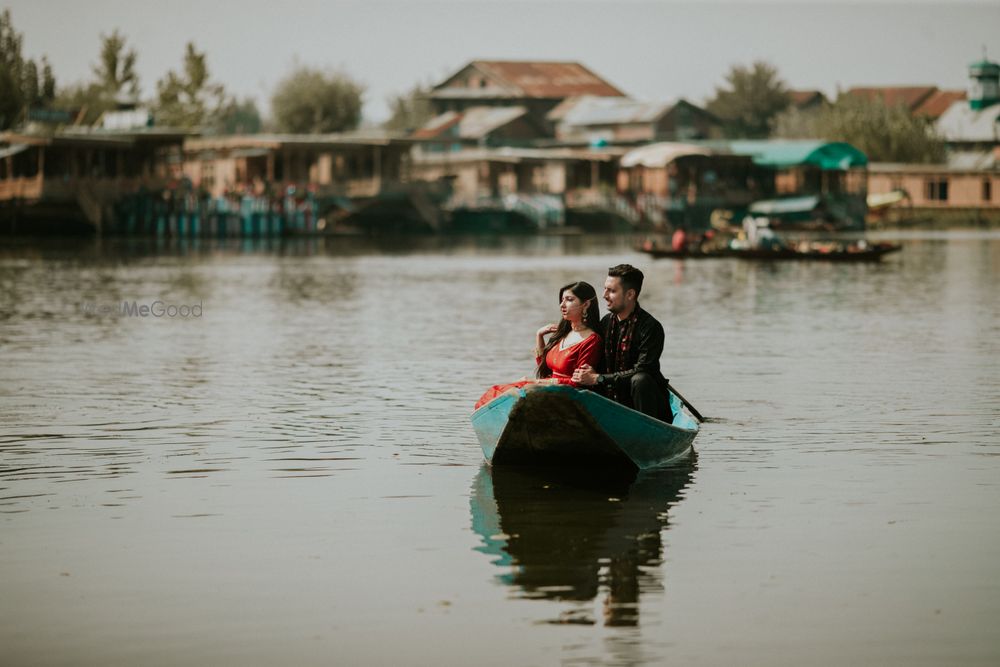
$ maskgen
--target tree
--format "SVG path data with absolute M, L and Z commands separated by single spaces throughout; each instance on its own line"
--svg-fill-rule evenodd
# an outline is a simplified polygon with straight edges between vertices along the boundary
M 158 98 L 156 105 L 157 123 L 180 128 L 194 128 L 211 125 L 216 123 L 230 102 L 222 85 L 211 82 L 204 52 L 198 52 L 193 43 L 189 42 L 186 46 L 182 72 L 169 71 L 166 76 L 157 83 Z
M 127 49 L 125 37 L 116 30 L 110 35 L 101 35 L 101 44 L 97 63 L 91 66 L 94 80 L 69 86 L 61 90 L 56 99 L 56 107 L 80 112 L 80 122 L 90 125 L 94 123 L 106 112 L 117 108 L 120 96 L 124 95 L 134 99 L 139 95 L 139 80 L 135 70 L 137 55 L 134 49 Z
M 96 84 L 111 97 L 116 97 L 123 93 L 135 98 L 139 93 L 139 80 L 135 70 L 137 55 L 134 49 L 126 49 L 126 39 L 116 30 L 110 35 L 101 35 L 101 48 L 98 63 L 92 67 L 93 72 L 97 79 Z
M 295 133 L 314 133 L 337 132 L 356 128 L 361 120 L 363 86 L 345 74 L 339 72 L 325 73 L 321 70 L 300 66 L 278 84 L 271 101 L 273 118 L 280 131 Z
M 945 142 L 937 133 L 932 122 L 925 117 L 912 115 L 906 107 L 901 105 L 888 106 L 880 99 L 869 100 L 842 94 L 834 104 L 814 111 L 795 114 L 786 112 L 779 117 L 775 133 L 782 138 L 809 138 L 847 142 L 864 152 L 872 162 L 928 163 L 943 162 L 946 150 Z
M 42 57 L 42 99 L 50 102 L 54 100 L 56 96 L 56 87 L 55 78 L 50 64 L 45 56 Z
M 405 93 L 393 96 L 388 99 L 391 115 L 384 125 L 385 129 L 399 131 L 412 132 L 422 126 L 435 115 L 433 108 L 428 97 L 429 87 L 417 85 Z
M 234 99 L 229 102 L 221 111 L 213 129 L 220 134 L 251 134 L 259 132 L 262 126 L 262 119 L 255 103 L 250 97 L 240 102 Z
M 42 74 L 40 78 L 37 62 L 24 58 L 22 54 L 23 36 L 14 29 L 9 9 L 5 9 L 0 15 L 0 129 L 8 129 L 25 120 L 30 108 L 48 104 L 53 100 L 55 84 L 47 59 L 42 59 Z
M 790 105 L 790 95 L 783 81 L 779 78 L 776 68 L 763 61 L 756 61 L 750 68 L 734 65 L 726 76 L 727 86 L 716 88 L 715 96 L 706 103 L 707 110 L 722 120 L 727 134 L 732 137 L 755 138 L 766 138 L 770 133 L 774 117 Z

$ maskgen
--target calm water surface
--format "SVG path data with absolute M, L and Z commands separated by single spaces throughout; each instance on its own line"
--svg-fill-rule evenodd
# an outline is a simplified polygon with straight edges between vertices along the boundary
M 651 261 L 631 251 L 629 240 L 564 238 L 410 241 L 380 246 L 350 240 L 277 244 L 15 243 L 0 245 L 0 641 L 4 664 L 402 664 L 997 665 L 1000 654 L 1000 234 L 950 232 L 901 236 L 905 249 L 877 266 Z M 626 479 L 487 470 L 469 424 L 470 408 L 484 387 L 532 372 L 533 331 L 557 315 L 557 287 L 580 278 L 599 285 L 608 266 L 624 261 L 639 264 L 648 275 L 641 302 L 667 325 L 666 374 L 710 420 L 696 441 L 697 457 L 683 465 Z M 201 317 L 120 317 L 107 309 L 155 302 L 202 306 Z

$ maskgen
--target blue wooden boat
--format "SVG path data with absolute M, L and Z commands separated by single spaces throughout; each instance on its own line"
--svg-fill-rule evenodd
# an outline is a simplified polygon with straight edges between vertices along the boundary
M 645 469 L 665 464 L 688 454 L 698 430 L 697 422 L 683 411 L 681 402 L 675 394 L 670 394 L 671 407 L 675 417 L 671 425 L 621 405 L 594 392 L 556 384 L 533 384 L 509 390 L 475 411 L 471 420 L 486 459 L 492 465 L 521 464 L 590 465 L 614 465 Z

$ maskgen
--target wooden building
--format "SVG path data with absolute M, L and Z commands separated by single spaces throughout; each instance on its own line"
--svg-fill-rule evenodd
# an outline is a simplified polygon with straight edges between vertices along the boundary
M 634 149 L 622 157 L 617 179 L 618 192 L 632 202 L 644 221 L 655 227 L 682 227 L 687 229 L 704 230 L 711 225 L 713 212 L 719 210 L 728 220 L 747 208 L 754 199 L 770 196 L 773 192 L 773 178 L 768 170 L 757 167 L 750 156 L 738 155 L 724 149 L 713 149 L 703 145 L 674 142 L 661 142 Z
M 187 134 L 174 130 L 149 129 L 121 131 L 91 130 L 64 130 L 46 134 L 8 132 L 0 135 L 0 228 L 8 233 L 29 234 L 55 232 L 100 232 L 113 215 L 114 204 L 122 197 L 140 190 L 155 191 L 180 174 L 183 139 Z
M 692 229 L 705 229 L 713 219 L 738 222 L 753 203 L 783 198 L 800 198 L 804 195 L 816 195 L 822 203 L 826 223 L 843 229 L 860 228 L 864 226 L 867 156 L 849 144 L 814 141 L 708 141 L 687 143 L 664 142 L 638 148 L 622 157 L 618 190 L 634 200 L 653 225 L 683 226 Z M 816 206 L 802 213 L 807 217 Z M 788 210 L 790 218 L 799 213 Z
M 884 216 L 890 219 L 939 220 L 947 218 L 970 221 L 985 219 L 1000 221 L 1000 98 L 1000 64 L 983 59 L 968 65 L 969 83 L 967 94 L 951 102 L 938 117 L 934 127 L 948 145 L 947 163 L 938 165 L 904 164 L 873 164 L 869 170 L 869 192 L 873 202 L 884 205 Z
M 554 136 L 554 127 L 546 116 L 564 100 L 585 96 L 612 97 L 624 97 L 624 93 L 578 62 L 532 61 L 495 61 L 477 60 L 470 62 L 430 90 L 428 97 L 437 115 L 449 112 L 460 113 L 476 107 L 522 107 L 525 111 L 525 122 L 536 128 L 540 136 Z
M 460 111 L 447 111 L 432 119 L 409 137 L 418 143 L 416 151 L 423 153 L 454 152 L 471 149 L 504 146 L 526 146 L 545 135 L 545 130 L 532 121 L 525 107 L 519 106 L 501 107 L 473 106 Z
M 578 62 L 536 61 L 495 61 L 477 60 L 471 62 L 432 88 L 429 96 L 439 114 L 448 111 L 460 111 L 471 106 L 509 106 L 519 104 L 527 106 L 529 111 L 541 117 L 566 98 L 588 95 L 595 96 L 623 97 L 624 93 Z
M 885 214 L 888 219 L 902 221 L 924 219 L 960 218 L 969 220 L 984 219 L 1000 222 L 1000 147 L 993 152 L 953 154 L 948 164 L 938 165 L 876 163 L 869 165 L 869 192 L 874 201 L 885 195 L 896 192 L 902 195 L 893 210 L 888 210 Z
M 556 148 L 540 149 L 504 147 L 490 149 L 468 150 L 458 153 L 423 153 L 415 159 L 413 171 L 415 178 L 444 185 L 449 193 L 444 206 L 450 215 L 452 227 L 468 231 L 504 231 L 513 227 L 541 229 L 568 226 L 578 226 L 594 229 L 636 222 L 628 218 L 629 209 L 615 212 L 614 194 L 618 160 L 625 151 L 620 148 Z
M 682 99 L 672 102 L 641 102 L 622 97 L 605 97 L 585 96 L 566 100 L 549 113 L 548 118 L 555 126 L 556 139 L 564 141 L 582 140 L 593 145 L 606 144 L 634 144 L 661 141 L 685 141 L 722 138 L 723 134 L 721 122 L 713 115 L 701 108 Z
M 409 164 L 410 140 L 390 134 L 344 134 L 303 135 L 260 134 L 194 138 L 184 142 L 184 173 L 194 185 L 215 198 L 233 191 L 262 193 L 270 189 L 284 189 L 290 186 L 307 189 L 323 194 L 354 198 L 374 197 L 384 186 L 405 180 Z

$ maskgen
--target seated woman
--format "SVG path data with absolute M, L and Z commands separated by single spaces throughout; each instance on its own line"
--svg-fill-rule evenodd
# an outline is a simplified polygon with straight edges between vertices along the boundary
M 536 383 L 577 385 L 571 380 L 574 370 L 583 364 L 599 368 L 603 349 L 602 339 L 597 331 L 600 321 L 596 292 L 592 285 L 585 282 L 575 282 L 561 288 L 559 292 L 561 320 L 558 324 L 550 324 L 539 329 L 536 335 L 536 380 L 523 379 L 513 383 L 493 386 L 482 395 L 475 405 L 477 409 L 509 390 Z M 552 334 L 546 343 L 544 337 Z

